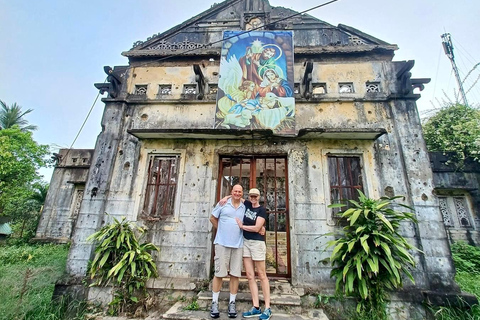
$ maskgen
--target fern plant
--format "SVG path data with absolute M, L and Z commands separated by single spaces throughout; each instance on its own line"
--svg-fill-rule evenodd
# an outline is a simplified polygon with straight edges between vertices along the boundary
M 145 230 L 133 224 L 124 218 L 120 221 L 113 217 L 113 222 L 103 227 L 98 231 L 88 237 L 86 241 L 94 241 L 97 245 L 95 252 L 96 254 L 89 266 L 88 273 L 93 281 L 90 286 L 113 286 L 114 290 L 114 296 L 109 308 L 110 314 L 116 314 L 124 311 L 128 306 L 139 302 L 138 297 L 139 294 L 145 294 L 146 282 L 150 277 L 158 277 L 157 269 L 155 262 L 150 253 L 152 251 L 159 251 L 159 248 L 151 243 L 143 243 L 141 245 L 135 234 L 135 230 L 140 236 L 144 235 Z
M 400 197 L 383 197 L 377 200 L 368 198 L 359 190 L 359 201 L 349 200 L 351 207 L 345 211 L 339 213 L 341 217 L 347 220 L 347 224 L 343 229 L 338 238 L 327 243 L 327 248 L 333 247 L 330 259 L 333 267 L 330 276 L 336 278 L 336 289 L 338 293 L 357 298 L 359 302 L 357 306 L 357 313 L 370 316 L 376 319 L 386 319 L 386 291 L 402 287 L 402 276 L 406 275 L 413 283 L 414 279 L 408 268 L 415 267 L 415 260 L 408 250 L 416 248 L 408 243 L 406 239 L 397 232 L 403 220 L 417 223 L 413 213 L 397 211 L 391 208 L 392 201 Z M 336 208 L 346 206 L 343 204 L 331 204 L 329 208 Z M 406 205 L 398 204 L 410 210 L 414 210 Z

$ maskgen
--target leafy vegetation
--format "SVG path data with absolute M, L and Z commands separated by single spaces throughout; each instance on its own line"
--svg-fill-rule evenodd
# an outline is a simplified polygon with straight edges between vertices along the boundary
M 456 268 L 456 275 L 455 280 L 463 291 L 473 294 L 480 300 L 480 247 L 471 246 L 464 242 L 456 242 L 451 247 L 452 255 Z M 478 304 L 471 306 L 467 306 L 465 302 L 462 308 L 452 306 L 431 308 L 432 314 L 439 320 L 473 320 L 480 319 L 480 305 Z
M 465 159 L 470 158 L 480 163 L 480 110 L 475 108 L 456 103 L 448 105 L 443 108 L 423 124 L 424 137 L 429 151 L 449 152 L 453 155 L 453 161 L 459 163 L 461 167 Z
M 29 320 L 60 320 L 67 319 L 66 313 L 73 306 L 65 303 L 52 303 L 52 296 L 55 282 L 64 274 L 68 249 L 66 245 L 50 245 L 43 245 L 0 246 L 0 253 L 0 288 L 4 289 L 2 293 L 2 303 L 0 303 L 0 320 L 24 319 Z M 68 319 L 83 319 L 82 315 L 74 316 L 70 312 Z
M 29 222 L 38 220 L 38 213 L 42 204 L 35 200 L 36 194 L 40 188 L 46 188 L 46 186 L 40 182 L 40 176 L 36 170 L 47 165 L 45 157 L 49 152 L 48 146 L 38 144 L 33 140 L 31 132 L 23 131 L 16 126 L 12 128 L 0 130 L 0 216 L 8 217 L 14 223 L 19 223 L 24 226 Z
M 413 213 L 397 211 L 391 208 L 394 200 L 401 197 L 388 198 L 384 197 L 378 200 L 368 198 L 360 191 L 359 202 L 350 199 L 351 207 L 345 211 L 340 213 L 342 218 L 347 220 L 347 225 L 336 239 L 328 242 L 328 247 L 334 247 L 330 259 L 333 267 L 330 276 L 336 278 L 336 289 L 339 294 L 357 298 L 358 303 L 356 309 L 358 317 L 368 319 L 386 319 L 387 290 L 392 290 L 403 286 L 402 275 L 406 275 L 413 283 L 413 277 L 407 267 L 415 267 L 414 257 L 407 251 L 415 248 L 402 236 L 397 232 L 403 221 L 417 223 Z M 346 206 L 342 204 L 333 204 L 328 207 L 335 208 Z M 399 203 L 400 206 L 412 209 Z
M 146 292 L 145 288 L 146 282 L 149 278 L 158 276 L 155 262 L 151 256 L 150 251 L 160 251 L 157 247 L 150 243 L 145 243 L 141 244 L 137 238 L 134 231 L 138 232 L 141 236 L 145 232 L 142 228 L 135 226 L 124 218 L 120 221 L 114 218 L 112 223 L 104 226 L 97 232 L 86 239 L 89 241 L 94 241 L 98 244 L 95 251 L 96 255 L 89 268 L 89 274 L 94 281 L 90 286 L 105 286 L 112 285 L 114 288 L 114 297 L 110 305 L 109 313 L 116 314 L 125 312 L 145 298 Z
M 199 310 L 200 308 L 200 307 L 197 300 L 195 299 L 193 299 L 188 305 L 184 307 L 184 310 L 193 310 L 191 311 Z

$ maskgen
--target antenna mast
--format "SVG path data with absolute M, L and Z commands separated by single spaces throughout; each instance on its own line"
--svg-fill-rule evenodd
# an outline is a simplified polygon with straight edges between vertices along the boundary
M 460 78 L 459 72 L 454 59 L 453 45 L 451 39 L 451 35 L 448 33 L 446 33 L 441 35 L 443 48 L 444 48 L 445 53 L 450 60 L 453 68 L 462 98 L 465 106 L 468 106 L 467 97 L 466 99 L 466 94 L 463 88 L 463 84 Z

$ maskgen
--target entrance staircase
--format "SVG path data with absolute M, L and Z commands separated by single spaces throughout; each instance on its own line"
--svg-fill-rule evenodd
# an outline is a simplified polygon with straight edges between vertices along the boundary
M 303 320 L 315 319 L 318 320 L 328 320 L 328 318 L 321 309 L 306 308 L 302 305 L 302 301 L 301 297 L 304 293 L 302 289 L 293 288 L 289 282 L 285 280 L 270 280 L 272 320 L 280 319 Z M 178 301 L 165 313 L 157 319 L 180 320 L 204 320 L 211 319 L 210 314 L 210 308 L 212 297 L 211 290 L 198 293 L 197 298 L 198 310 L 185 310 L 185 307 L 190 303 L 185 301 Z M 236 298 L 237 315 L 237 319 L 242 319 L 242 312 L 249 310 L 252 306 L 251 297 L 246 279 L 240 279 L 239 291 Z M 229 319 L 227 313 L 227 309 L 229 298 L 228 280 L 224 282 L 219 298 L 220 320 Z M 264 309 L 263 297 L 259 283 L 256 283 L 259 285 L 260 303 L 262 310 Z

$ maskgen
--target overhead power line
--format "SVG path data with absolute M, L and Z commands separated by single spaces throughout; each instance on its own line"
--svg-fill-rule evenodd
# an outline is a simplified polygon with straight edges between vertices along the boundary
M 172 58 L 210 46 L 214 44 L 228 40 L 234 37 L 234 36 L 215 41 L 209 43 L 204 45 L 203 47 L 186 50 L 173 55 L 168 56 L 154 60 L 154 62 L 157 62 Z M 277 23 L 308 12 L 333 3 L 340 0 L 332 0 L 327 2 L 310 8 L 301 12 L 296 13 L 269 23 L 266 25 L 272 25 Z M 100 91 L 96 97 L 86 117 L 77 134 L 65 156 L 68 155 L 68 151 L 73 148 L 74 143 L 75 143 L 82 131 L 100 95 Z M 237 36 L 251 32 L 261 28 L 266 27 L 264 25 L 262 26 L 256 27 L 250 30 L 242 32 L 236 35 Z M 146 63 L 139 66 L 145 66 L 149 64 Z M 232 3 L 232 5 L 238 2 L 239 1 Z

